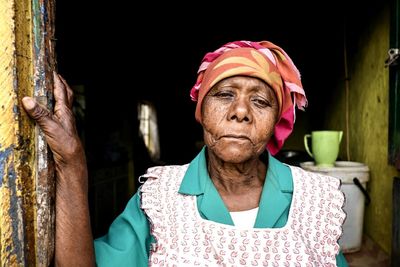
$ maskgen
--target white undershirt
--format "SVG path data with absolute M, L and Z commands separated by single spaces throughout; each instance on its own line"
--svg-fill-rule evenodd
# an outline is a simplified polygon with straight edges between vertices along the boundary
M 253 209 L 242 211 L 234 212 L 230 212 L 230 215 L 232 219 L 235 226 L 239 228 L 248 229 L 254 228 L 254 226 L 258 211 L 258 207 Z

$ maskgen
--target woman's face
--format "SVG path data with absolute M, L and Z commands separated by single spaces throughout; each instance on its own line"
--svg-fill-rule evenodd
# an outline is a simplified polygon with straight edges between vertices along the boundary
M 225 162 L 236 163 L 241 163 L 253 158 L 257 158 L 265 149 L 267 144 L 273 133 L 278 114 L 278 104 L 273 90 L 264 82 L 257 78 L 241 76 L 234 76 L 223 80 L 216 84 L 208 93 L 203 100 L 202 111 L 202 123 L 204 134 L 204 140 L 209 149 L 218 157 Z

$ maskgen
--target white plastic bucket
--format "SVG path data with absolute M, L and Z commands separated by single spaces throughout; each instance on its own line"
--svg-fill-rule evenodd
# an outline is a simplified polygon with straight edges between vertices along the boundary
M 354 178 L 357 178 L 362 187 L 366 190 L 366 184 L 369 179 L 369 167 L 362 163 L 347 161 L 337 161 L 334 167 L 317 167 L 314 162 L 304 162 L 299 164 L 303 169 L 328 175 L 341 179 L 342 184 L 341 189 L 345 196 L 345 201 L 344 210 L 347 216 L 343 226 L 343 235 L 339 240 L 339 244 L 344 253 L 349 253 L 359 251 L 361 247 L 362 240 L 365 200 L 365 196 L 361 189 L 354 181 Z

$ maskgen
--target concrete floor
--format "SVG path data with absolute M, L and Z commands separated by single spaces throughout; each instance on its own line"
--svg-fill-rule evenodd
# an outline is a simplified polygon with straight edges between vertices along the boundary
M 385 252 L 367 236 L 364 236 L 362 245 L 360 251 L 356 252 L 350 253 L 345 254 L 345 258 L 346 258 L 348 262 L 350 267 L 390 267 L 390 256 Z

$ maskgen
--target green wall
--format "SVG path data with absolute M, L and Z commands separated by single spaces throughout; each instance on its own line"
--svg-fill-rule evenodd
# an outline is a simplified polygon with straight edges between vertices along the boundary
M 388 164 L 388 110 L 389 100 L 388 69 L 384 67 L 384 64 L 389 46 L 390 20 L 390 9 L 386 6 L 377 10 L 373 16 L 366 17 L 361 25 L 352 25 L 350 20 L 347 28 L 358 31 L 347 32 L 355 36 L 348 48 L 349 85 L 348 89 L 349 101 L 348 112 L 349 116 L 348 143 L 350 160 L 365 163 L 370 167 L 370 180 L 367 185 L 372 201 L 365 211 L 364 232 L 380 245 L 389 254 L 391 250 L 392 192 L 392 185 L 393 177 L 399 174 L 395 168 Z M 346 88 L 343 78 L 337 85 L 332 102 L 327 111 L 325 120 L 327 128 L 343 129 L 346 135 Z M 344 159 L 348 159 L 346 151 L 347 144 L 346 140 L 348 136 L 344 135 L 340 155 Z

